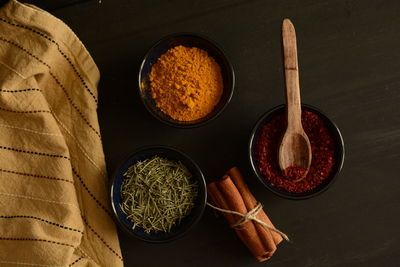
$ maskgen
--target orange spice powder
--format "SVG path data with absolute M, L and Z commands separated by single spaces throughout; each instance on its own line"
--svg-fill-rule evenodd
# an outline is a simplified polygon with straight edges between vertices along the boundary
M 194 47 L 176 46 L 163 54 L 152 67 L 150 75 L 150 90 L 157 107 L 163 112 L 178 121 L 193 121 L 204 117 L 212 111 L 219 101 L 221 97 L 223 89 L 223 81 L 220 67 L 216 61 L 204 50 Z

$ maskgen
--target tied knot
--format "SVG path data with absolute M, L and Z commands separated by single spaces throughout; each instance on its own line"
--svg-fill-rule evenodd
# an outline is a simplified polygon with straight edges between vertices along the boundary
M 287 235 L 281 231 L 269 225 L 263 221 L 257 218 L 257 215 L 263 208 L 262 204 L 259 201 L 256 206 L 245 214 L 238 212 L 230 210 L 223 209 L 215 206 L 207 202 L 207 205 L 214 209 L 224 213 L 231 214 L 233 214 L 242 217 L 237 222 L 231 225 L 232 228 L 237 228 L 242 225 L 250 221 L 253 221 L 263 226 L 267 229 L 271 231 L 273 231 L 281 235 L 283 239 L 287 240 L 285 241 L 290 241 Z
M 242 214 L 240 213 L 242 218 L 235 223 L 231 225 L 232 228 L 236 228 L 248 222 L 248 221 L 255 220 L 257 215 L 263 208 L 262 204 L 259 202 L 256 206 L 245 214 Z

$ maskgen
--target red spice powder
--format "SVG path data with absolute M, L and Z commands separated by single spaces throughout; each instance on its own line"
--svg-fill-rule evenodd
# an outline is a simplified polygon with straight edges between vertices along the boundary
M 267 123 L 263 126 L 256 141 L 256 147 L 255 151 L 256 161 L 256 165 L 260 173 L 268 179 L 272 186 L 276 187 L 288 192 L 295 193 L 304 193 L 313 190 L 331 175 L 335 162 L 335 147 L 334 138 L 322 119 L 318 115 L 306 110 L 302 110 L 302 124 L 304 129 L 310 140 L 312 153 L 312 162 L 307 176 L 302 179 L 298 179 L 300 170 L 290 168 L 286 170 L 287 178 L 280 168 L 278 162 L 278 147 L 285 129 L 286 129 L 286 121 L 284 112 L 275 116 Z
M 298 182 L 303 179 L 304 179 L 307 174 L 307 169 L 301 167 L 295 166 L 290 166 L 283 170 L 283 173 L 287 180 L 288 179 L 293 180 L 293 181 Z

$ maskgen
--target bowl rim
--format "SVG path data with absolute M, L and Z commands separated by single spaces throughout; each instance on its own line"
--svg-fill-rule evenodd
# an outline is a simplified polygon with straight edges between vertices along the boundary
M 222 47 L 216 42 L 208 37 L 204 36 L 204 35 L 192 32 L 177 32 L 165 36 L 158 40 L 148 49 L 141 62 L 138 74 L 138 90 L 139 96 L 143 104 L 150 114 L 158 120 L 167 125 L 176 128 L 185 128 L 187 129 L 200 127 L 205 125 L 219 117 L 226 108 L 231 101 L 234 92 L 235 84 L 235 74 L 233 66 Z M 197 123 L 187 124 L 180 124 L 167 121 L 157 115 L 147 103 L 141 93 L 141 85 L 142 73 L 144 65 L 148 58 L 150 54 L 154 49 L 156 47 L 167 40 L 179 36 L 189 36 L 194 37 L 205 40 L 214 46 L 221 54 L 227 63 L 228 67 L 228 71 L 232 76 L 232 84 L 229 88 L 230 92 L 227 99 L 219 111 L 214 115 L 206 120 Z
M 255 160 L 253 160 L 252 151 L 253 153 L 253 144 L 255 140 L 255 135 L 258 130 L 265 119 L 267 117 L 273 113 L 280 109 L 285 108 L 285 104 L 278 105 L 270 109 L 261 115 L 255 124 L 251 132 L 250 139 L 248 146 L 248 154 L 250 162 L 251 168 L 258 179 L 266 188 L 275 194 L 279 196 L 287 199 L 298 200 L 308 199 L 316 196 L 320 194 L 330 188 L 337 179 L 343 167 L 345 155 L 345 149 L 343 137 L 339 128 L 336 123 L 332 120 L 323 112 L 318 108 L 311 105 L 301 103 L 302 107 L 315 112 L 318 115 L 322 115 L 322 119 L 327 120 L 333 127 L 335 134 L 338 138 L 338 151 L 340 155 L 337 169 L 335 173 L 329 182 L 323 187 L 319 190 L 313 193 L 300 196 L 291 195 L 283 193 L 278 191 L 272 186 L 265 181 L 265 180 L 257 170 Z
M 115 169 L 112 175 L 112 178 L 110 182 L 110 200 L 114 219 L 122 230 L 132 236 L 140 240 L 150 243 L 165 243 L 173 241 L 178 239 L 182 237 L 192 230 L 198 223 L 202 217 L 204 213 L 206 206 L 207 200 L 207 196 L 206 183 L 204 175 L 197 163 L 185 153 L 180 150 L 170 146 L 160 145 L 149 145 L 147 146 L 142 146 L 136 149 L 127 156 L 121 161 Z M 151 240 L 138 235 L 121 222 L 121 218 L 117 215 L 116 204 L 114 200 L 114 188 L 116 180 L 117 180 L 118 174 L 123 166 L 128 160 L 142 152 L 154 149 L 158 149 L 168 151 L 172 151 L 177 153 L 188 160 L 193 166 L 199 174 L 199 186 L 204 188 L 204 201 L 201 202 L 199 206 L 199 211 L 196 215 L 194 219 L 187 228 L 187 229 L 168 238 L 162 239 L 157 239 Z

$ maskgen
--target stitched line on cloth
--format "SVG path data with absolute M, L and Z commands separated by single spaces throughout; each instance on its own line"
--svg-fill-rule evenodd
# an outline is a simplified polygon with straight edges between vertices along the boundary
M 78 147 L 82 152 L 87 159 L 98 169 L 103 176 L 105 176 L 104 172 L 103 172 L 97 164 L 90 157 L 84 149 L 76 139 L 68 130 L 65 126 L 57 117 L 54 113 L 52 113 L 54 117 L 60 124 L 69 135 L 71 136 L 78 146 Z M 31 176 L 41 178 L 53 179 L 67 182 L 74 183 L 73 181 L 65 179 L 55 177 L 40 175 L 24 173 L 15 171 L 5 170 L 0 169 L 0 171 L 2 171 L 17 174 Z M 29 129 L 12 126 L 8 125 L 0 124 L 0 127 L 13 128 L 35 133 L 38 134 L 48 135 L 61 136 L 63 135 L 57 134 L 39 132 Z
M 81 230 L 65 226 L 62 225 L 45 219 L 34 216 L 26 215 L 18 215 L 8 216 L 0 215 L 0 218 L 3 219 L 32 219 L 47 223 L 53 226 L 54 226 L 67 230 L 83 233 Z
M 89 155 L 79 142 L 72 134 L 67 128 L 56 115 L 53 111 L 52 107 L 49 104 L 50 109 L 52 112 L 52 114 L 55 119 L 61 126 L 71 137 L 74 140 L 78 147 L 84 155 L 99 171 L 103 176 L 107 176 Z M 101 139 L 100 140 L 101 142 Z
M 10 264 L 19 265 L 31 266 L 48 267 L 61 267 L 63 266 L 53 265 L 37 264 L 32 263 L 20 262 L 4 261 L 0 261 L 0 263 Z
M 41 91 L 41 90 L 37 88 L 33 88 L 19 89 L 14 90 L 2 89 L 0 87 L 0 92 L 13 93 L 25 92 L 34 91 Z
M 59 134 L 51 133 L 41 132 L 30 129 L 24 128 L 13 126 L 6 124 L 0 124 L 0 127 L 15 129 L 21 130 L 33 133 L 42 135 L 55 136 L 63 137 L 63 135 Z
M 44 65 L 49 69 L 49 73 L 50 75 L 56 82 L 60 87 L 64 93 L 66 97 L 75 110 L 76 110 L 84 122 L 94 131 L 96 135 L 100 138 L 100 135 L 98 131 L 92 126 L 88 120 L 83 114 L 81 111 L 72 100 L 64 87 L 59 81 L 55 75 L 51 72 L 51 66 L 43 61 L 39 58 L 20 45 L 3 37 L 0 36 L 0 40 L 15 46 L 16 47 L 22 50 L 29 55 Z
M 70 27 L 61 20 L 44 10 L 37 7 L 37 6 L 27 3 L 20 3 L 16 0 L 11 0 L 17 5 L 19 5 L 30 9 L 34 11 L 35 12 L 40 12 L 41 14 L 57 21 L 62 25 L 68 29 L 71 33 L 71 34 L 76 40 L 84 49 L 84 51 L 88 54 L 90 54 L 82 42 L 73 31 Z
M 83 259 L 83 257 L 79 257 L 79 258 L 75 260 L 75 261 L 68 265 L 70 266 L 68 267 L 72 266 L 78 262 Z
M 26 77 L 13 68 L 7 64 L 3 62 L 0 61 L 0 64 L 7 68 L 9 70 L 13 72 L 23 79 L 26 79 Z
M 61 178 L 49 176 L 42 175 L 36 174 L 27 173 L 10 170 L 1 169 L 0 167 L 0 172 L 3 172 L 15 174 L 24 176 L 28 176 L 38 178 L 40 178 L 54 180 L 66 182 L 73 184 L 74 184 L 74 181 Z
M 21 111 L 17 110 L 5 109 L 7 108 L 0 107 L 0 110 L 7 111 L 5 112 L 21 113 L 51 113 L 51 111 L 47 110 L 37 110 Z
M 82 178 L 81 177 L 73 167 L 72 168 L 73 174 L 77 177 L 82 185 L 86 191 L 98 205 L 101 209 L 102 209 L 109 215 L 112 220 L 113 218 L 113 217 L 110 211 L 106 208 L 105 207 L 94 195 L 89 189 L 85 183 L 84 183 Z
M 99 264 L 94 260 L 84 251 L 79 247 L 76 247 L 77 250 L 81 252 L 84 257 L 92 261 L 98 265 L 98 266 L 102 266 Z
M 13 241 L 34 241 L 43 242 L 60 245 L 66 246 L 74 248 L 76 248 L 72 245 L 67 243 L 63 243 L 61 242 L 44 239 L 30 238 L 16 238 L 0 237 L 0 240 Z
M 24 25 L 14 23 L 7 20 L 3 18 L 0 18 L 0 21 L 2 21 L 8 24 L 13 26 L 18 27 L 29 30 L 35 33 L 49 41 L 56 45 L 57 49 L 60 53 L 67 61 L 71 66 L 74 71 L 79 78 L 85 88 L 89 93 L 97 104 L 98 100 L 92 91 L 88 86 L 81 75 L 79 73 L 75 66 L 70 59 L 61 49 L 58 43 L 54 40 L 48 36 L 37 30 L 26 26 Z
M 121 260 L 122 260 L 122 256 L 117 253 L 117 252 L 113 250 L 111 246 L 107 243 L 106 242 L 92 227 L 93 226 L 90 226 L 88 222 L 84 216 L 82 216 L 82 218 L 84 221 L 84 222 L 93 233 L 100 239 L 107 248 Z
M 1 149 L 18 152 L 23 153 L 32 154 L 42 156 L 53 157 L 58 158 L 62 158 L 68 160 L 70 160 L 70 158 L 66 156 L 62 155 L 52 154 L 39 152 L 33 151 L 28 151 L 20 149 L 9 147 L 4 146 L 0 145 L 0 149 Z
M 40 201 L 45 202 L 62 205 L 66 205 L 71 206 L 79 210 L 81 209 L 77 206 L 73 204 L 64 202 L 60 202 L 44 199 L 33 197 L 22 195 L 11 194 L 9 193 L 0 192 L 0 195 L 9 196 L 18 198 L 22 198 L 27 199 Z
M 54 74 L 50 71 L 49 72 L 49 73 L 60 87 L 62 89 L 70 103 L 89 127 L 93 130 L 98 137 L 101 138 L 99 131 L 98 131 L 93 127 L 89 121 L 83 114 L 76 104 L 75 104 L 67 93 L 65 88 L 64 87 L 59 81 Z

